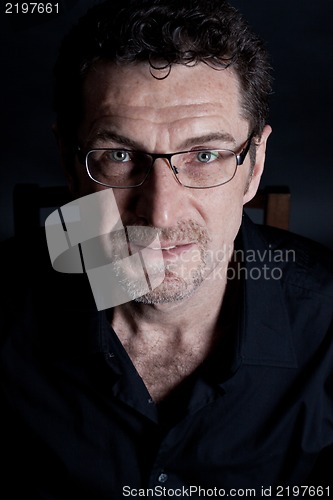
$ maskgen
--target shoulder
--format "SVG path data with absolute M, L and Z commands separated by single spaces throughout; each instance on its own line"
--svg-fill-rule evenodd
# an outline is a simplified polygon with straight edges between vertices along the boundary
M 292 353 L 292 357 L 296 357 L 299 366 L 304 366 L 316 353 L 327 369 L 327 373 L 331 373 L 333 356 L 333 257 L 331 251 L 318 243 L 296 234 L 266 226 L 256 226 L 250 221 L 244 221 L 243 233 L 244 250 L 250 248 L 255 254 L 256 261 L 248 265 L 266 271 L 261 273 L 261 279 L 257 279 L 257 272 L 252 279 L 247 279 L 244 285 L 246 293 L 247 317 L 253 318 L 251 323 L 256 325 L 259 339 L 256 347 L 263 342 L 272 356 L 281 351 L 281 345 Z
M 46 242 L 45 232 L 43 230 L 31 235 L 28 240 L 24 238 L 13 238 L 0 244 L 1 297 L 0 302 L 0 329 L 3 341 L 16 327 L 23 331 L 35 331 L 53 327 L 56 323 L 63 330 L 70 316 L 81 314 L 86 308 L 91 309 L 92 296 L 86 274 L 74 274 L 56 272 L 52 266 Z
M 21 292 L 31 287 L 48 274 L 52 268 L 48 254 L 45 235 L 43 231 L 39 231 L 31 234 L 29 238 L 22 238 L 14 237 L 0 243 L 0 257 L 1 287 L 2 295 L 8 296 L 14 292 L 16 296 Z
M 271 251 L 271 257 L 276 265 L 281 261 L 281 267 L 283 270 L 284 281 L 296 287 L 311 290 L 315 293 L 328 296 L 333 299 L 333 252 L 329 249 L 319 243 L 305 237 L 286 231 L 266 226 L 262 226 L 259 230 L 263 238 Z
M 241 235 L 246 260 L 248 253 L 256 265 L 265 265 L 269 267 L 271 272 L 270 276 L 278 276 L 284 286 L 292 286 L 301 290 L 307 290 L 328 298 L 332 304 L 333 292 L 333 252 L 324 246 L 308 238 L 284 230 L 262 225 L 255 225 L 246 215 L 243 221 Z M 271 274 L 274 269 L 275 273 Z

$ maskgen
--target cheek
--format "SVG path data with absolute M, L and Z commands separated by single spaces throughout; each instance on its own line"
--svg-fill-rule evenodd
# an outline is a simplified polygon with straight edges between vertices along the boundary
M 76 161 L 70 181 L 70 185 L 72 193 L 77 198 L 81 197 L 97 192 L 107 189 L 109 189 L 91 180 L 86 170 L 85 166 Z
M 137 223 L 134 219 L 135 215 L 135 209 L 136 201 L 138 196 L 138 192 L 133 189 L 114 189 L 113 191 L 115 200 L 118 208 L 119 213 L 124 225 L 129 225 Z
M 221 245 L 232 245 L 237 235 L 242 220 L 243 208 L 243 193 L 242 186 L 239 186 L 239 189 L 227 189 L 227 185 L 216 188 L 220 190 L 217 196 L 214 196 L 214 204 L 211 196 L 210 203 L 210 207 L 209 214 L 206 210 L 206 221 L 212 244 L 215 247 L 221 247 Z

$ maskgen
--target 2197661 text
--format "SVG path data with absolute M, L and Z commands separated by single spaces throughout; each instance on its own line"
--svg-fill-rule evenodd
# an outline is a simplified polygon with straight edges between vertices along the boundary
M 7 2 L 5 5 L 5 14 L 59 14 L 59 3 L 47 2 L 26 2 L 18 3 Z

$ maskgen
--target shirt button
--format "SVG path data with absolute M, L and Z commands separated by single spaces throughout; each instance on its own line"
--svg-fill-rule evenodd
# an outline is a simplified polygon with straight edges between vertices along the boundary
M 158 477 L 158 481 L 161 483 L 165 483 L 168 479 L 168 475 L 165 473 L 161 473 Z

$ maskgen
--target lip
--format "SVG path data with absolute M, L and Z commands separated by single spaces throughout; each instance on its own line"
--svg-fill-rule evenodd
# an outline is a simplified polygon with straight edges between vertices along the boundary
M 196 245 L 192 242 L 185 243 L 183 242 L 177 242 L 173 243 L 169 242 L 160 242 L 160 245 L 153 244 L 145 246 L 131 242 L 130 247 L 132 252 L 142 251 L 155 253 L 153 252 L 162 252 L 163 257 L 168 258 L 175 257 L 186 251 L 190 250 Z

